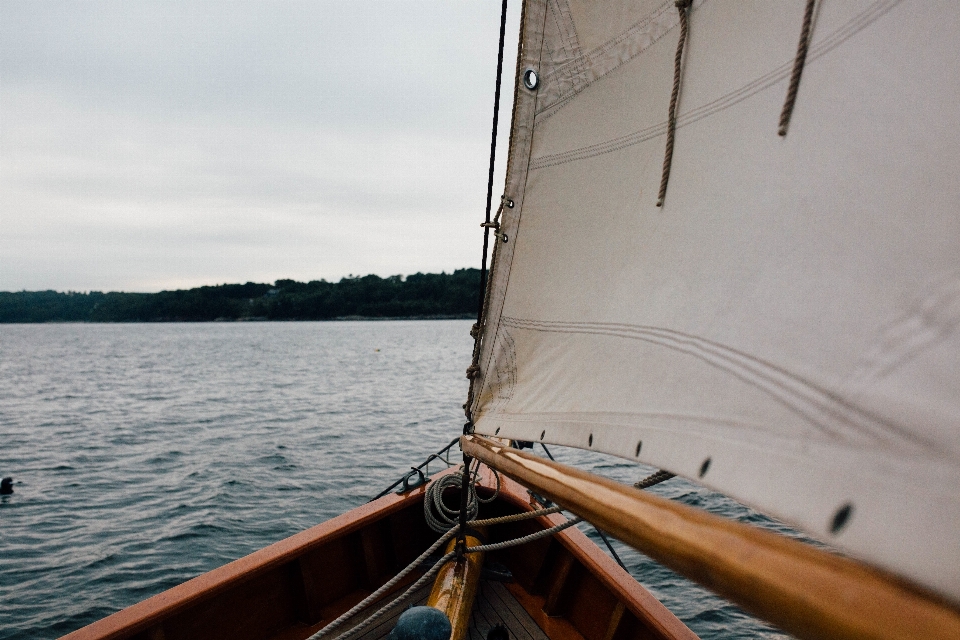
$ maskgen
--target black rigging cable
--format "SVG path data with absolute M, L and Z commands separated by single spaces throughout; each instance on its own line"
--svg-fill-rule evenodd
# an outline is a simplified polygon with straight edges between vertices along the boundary
M 473 428 L 471 410 L 473 381 L 478 371 L 479 343 L 484 311 L 487 281 L 487 257 L 488 253 L 494 176 L 499 115 L 507 10 L 507 0 L 503 0 L 502 5 L 499 39 L 497 68 L 488 177 L 481 273 L 476 329 L 473 333 L 475 340 L 472 362 L 467 372 L 471 391 L 464 407 L 467 419 L 464 429 L 465 434 Z M 466 548 L 468 490 L 470 485 L 470 468 L 471 458 L 464 452 L 463 459 L 464 463 L 460 491 L 461 496 L 460 523 L 457 546 L 458 555 L 463 554 Z
M 501 90 L 507 11 L 507 0 L 503 0 L 500 26 L 498 56 L 494 104 L 489 165 L 484 227 L 484 237 L 481 270 L 481 277 L 477 319 L 478 324 L 482 322 L 486 283 L 486 273 L 492 205 L 495 164 Z

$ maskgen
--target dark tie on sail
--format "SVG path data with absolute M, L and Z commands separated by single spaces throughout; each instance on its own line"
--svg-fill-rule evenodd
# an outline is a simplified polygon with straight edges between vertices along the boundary
M 805 8 L 800 38 L 784 104 L 781 113 L 778 130 L 779 136 L 786 136 L 790 120 L 795 104 L 801 77 L 809 48 L 813 17 L 816 0 L 807 0 Z
M 688 31 L 688 12 L 693 0 L 676 0 L 676 5 L 680 18 L 680 32 L 674 62 L 674 77 L 668 114 L 667 129 L 667 137 L 659 192 L 656 206 L 663 207 L 672 165 L 676 127 L 676 114 L 681 84 L 682 62 Z

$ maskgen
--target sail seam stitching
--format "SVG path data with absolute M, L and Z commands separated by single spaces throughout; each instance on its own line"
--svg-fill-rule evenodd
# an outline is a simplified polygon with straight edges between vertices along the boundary
M 607 323 L 584 323 L 526 320 L 504 316 L 503 323 L 509 327 L 547 332 L 603 335 L 644 341 L 695 357 L 734 376 L 744 382 L 764 391 L 790 410 L 803 417 L 827 435 L 836 436 L 821 416 L 830 417 L 854 429 L 857 433 L 870 435 L 877 440 L 889 439 L 892 431 L 902 440 L 931 450 L 935 445 L 918 438 L 898 425 L 861 409 L 839 396 L 777 365 L 698 336 L 660 327 Z
M 649 30 L 656 26 L 656 21 L 663 18 L 673 2 L 667 2 L 652 14 L 644 18 L 610 41 L 573 60 L 558 67 L 544 76 L 546 87 L 553 80 L 559 81 L 568 76 L 574 86 L 568 95 L 559 90 L 555 100 L 546 103 L 536 114 L 536 122 L 542 122 L 555 114 L 573 98 L 587 88 L 624 64 L 644 53 L 676 27 L 677 22 L 664 27 L 660 33 L 650 37 L 649 41 L 628 55 L 623 55 L 619 48 L 628 48 L 631 40 L 649 35 Z M 577 66 L 577 72 L 581 75 L 591 74 L 595 76 L 578 82 L 571 80 L 575 75 L 570 67 Z
M 530 169 L 535 170 L 591 158 L 613 152 L 651 140 L 667 133 L 668 121 L 663 121 L 646 128 L 611 140 L 560 153 L 542 156 L 531 161 Z M 681 128 L 723 111 L 771 87 L 790 76 L 795 63 L 791 60 L 736 90 L 678 116 L 676 127 Z M 878 0 L 876 3 L 811 48 L 807 57 L 807 65 L 832 51 L 887 13 L 904 0 Z

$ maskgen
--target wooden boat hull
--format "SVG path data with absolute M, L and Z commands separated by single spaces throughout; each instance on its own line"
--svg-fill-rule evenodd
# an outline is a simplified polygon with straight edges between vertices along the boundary
M 439 537 L 425 525 L 422 510 L 424 486 L 402 495 L 388 495 L 191 580 L 65 636 L 68 640 L 175 640 L 203 638 L 213 640 L 304 640 L 364 598 L 412 561 Z M 574 527 L 552 537 L 487 555 L 489 560 L 503 563 L 515 579 L 487 592 L 509 592 L 541 630 L 551 640 L 591 640 L 692 639 L 697 637 L 656 599 Z M 484 508 L 480 517 L 493 517 L 540 508 L 521 485 L 504 478 L 499 498 Z M 524 535 L 563 522 L 560 514 L 493 527 L 490 533 L 493 542 Z

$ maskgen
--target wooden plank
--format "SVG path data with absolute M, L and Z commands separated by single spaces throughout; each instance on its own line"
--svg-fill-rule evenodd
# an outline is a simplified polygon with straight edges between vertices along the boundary
M 489 630 L 499 622 L 499 620 L 490 609 L 489 592 L 488 584 L 482 581 L 478 588 L 477 595 L 475 599 L 471 621 L 468 636 L 470 640 L 485 640 L 486 634 Z M 513 634 L 510 640 L 527 640 L 514 634 Z
M 392 629 L 397 619 L 405 610 L 405 606 L 401 606 L 376 623 L 373 627 L 362 632 L 355 640 L 379 640 L 386 637 Z M 270 638 L 270 640 L 303 640 L 314 634 L 324 626 L 325 622 L 320 624 L 310 625 L 295 625 L 283 630 Z M 421 605 L 425 603 L 430 591 L 430 585 L 425 585 L 412 594 L 407 604 L 414 605 Z M 354 627 L 365 619 L 365 614 L 361 613 L 352 620 L 346 623 L 338 634 L 342 633 Z M 409 580 L 401 587 L 384 598 L 380 603 L 382 604 L 391 600 L 413 582 Z M 366 616 L 378 610 L 379 606 L 375 604 L 366 612 Z
M 610 616 L 607 625 L 607 629 L 602 640 L 613 640 L 619 628 L 625 609 L 625 607 L 621 601 L 617 601 L 613 611 Z
M 464 452 L 544 495 L 654 559 L 727 598 L 797 637 L 813 640 L 829 638 L 858 640 L 882 638 L 940 640 L 960 639 L 960 610 L 873 568 L 790 539 L 712 515 L 555 462 L 503 446 L 479 436 L 463 436 L 461 442 Z
M 608 630 L 609 621 L 619 602 L 592 574 L 583 570 L 581 565 L 578 578 L 571 586 L 566 606 L 566 617 L 587 640 L 603 640 Z
M 544 597 L 531 595 L 519 585 L 514 583 L 505 585 L 508 591 L 522 608 L 550 640 L 584 640 L 583 636 L 565 617 L 550 617 L 543 611 Z
M 359 531 L 364 558 L 364 566 L 366 573 L 366 582 L 368 587 L 375 589 L 389 579 L 390 563 L 386 542 L 387 537 L 384 530 L 382 521 L 370 525 Z
M 562 615 L 566 608 L 566 600 L 564 596 L 571 588 L 571 574 L 577 561 L 572 554 L 561 548 L 559 557 L 549 574 L 547 581 L 547 591 L 543 611 L 549 616 L 555 616 Z
M 512 594 L 502 583 L 487 583 L 490 605 L 499 617 L 499 621 L 503 623 L 511 632 L 513 636 L 521 640 L 549 640 L 549 638 Z
M 542 541 L 549 545 L 560 545 L 575 556 L 585 569 L 595 577 L 619 600 L 623 602 L 641 630 L 645 630 L 643 637 L 677 640 L 694 640 L 698 637 L 647 590 L 579 530 L 572 526 L 549 539 Z M 529 495 L 526 488 L 508 477 L 503 477 L 500 499 L 520 510 L 528 510 L 542 508 Z M 566 518 L 558 514 L 538 518 L 533 521 L 545 528 L 566 522 Z M 529 588 L 527 578 L 517 572 L 530 569 L 522 564 L 513 567 L 518 582 L 534 595 L 540 592 Z

